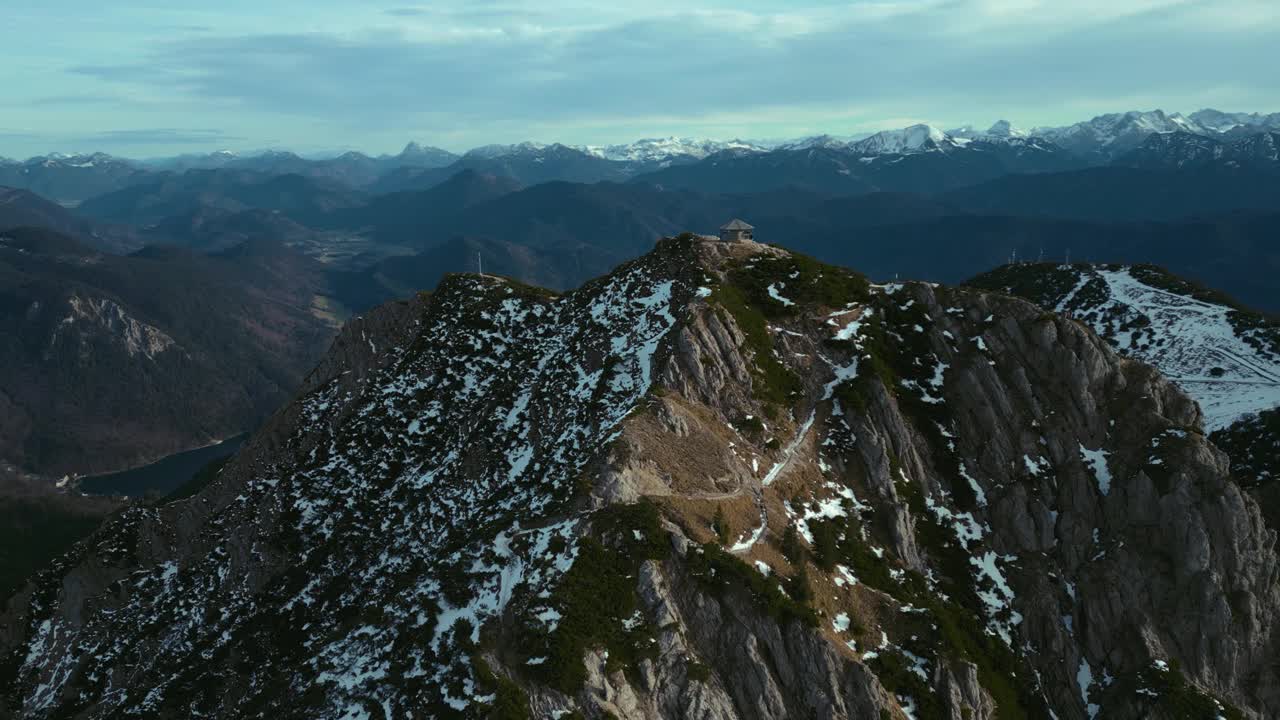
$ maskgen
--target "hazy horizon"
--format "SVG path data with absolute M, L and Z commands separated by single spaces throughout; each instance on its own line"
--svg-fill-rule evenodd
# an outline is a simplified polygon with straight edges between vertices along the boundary
M 0 155 L 18 158 L 50 153 L 99 151 L 141 159 L 226 149 L 242 152 L 275 147 L 310 154 L 358 150 L 372 155 L 397 152 L 410 140 L 458 152 L 484 144 L 526 141 L 603 145 L 651 137 L 774 139 L 820 134 L 855 135 L 926 122 L 945 128 L 1009 120 L 1022 127 L 1064 125 L 1101 114 L 1137 109 L 1275 112 L 1280 88 L 1269 61 L 1280 24 L 1280 4 L 1255 0 L 1088 0 L 1068 5 L 1037 0 L 917 0 L 789 5 L 767 2 L 651 3 L 603 9 L 571 2 L 460 2 L 370 5 L 332 0 L 264 4 L 233 0 L 208 9 L 174 8 L 148 0 L 127 0 L 104 7 L 77 0 L 55 0 L 11 11 L 3 37 L 11 70 L 0 127 Z
M 953 124 L 931 123 L 927 120 L 913 120 L 904 125 L 879 124 L 879 129 L 845 133 L 839 130 L 819 130 L 801 135 L 782 137 L 719 137 L 652 133 L 603 143 L 580 143 L 564 138 L 543 139 L 525 138 L 505 143 L 489 143 L 452 147 L 443 147 L 427 140 L 411 138 L 391 148 L 370 149 L 352 146 L 317 149 L 301 149 L 282 144 L 237 147 L 223 146 L 194 146 L 172 153 L 113 152 L 101 147 L 80 147 L 69 150 L 64 147 L 56 147 L 37 152 L 19 155 L 6 153 L 0 148 L 0 156 L 13 160 L 21 160 L 58 154 L 72 155 L 105 152 L 119 158 L 140 162 L 162 161 L 183 156 L 200 156 L 228 150 L 242 157 L 275 151 L 295 153 L 304 158 L 319 159 L 335 157 L 348 152 L 359 152 L 372 157 L 397 155 L 413 142 L 425 147 L 436 147 L 459 155 L 489 145 L 510 145 L 528 142 L 543 145 L 560 144 L 573 147 L 623 145 L 644 140 L 674 138 L 725 142 L 738 141 L 766 145 L 824 135 L 860 139 L 884 130 L 902 129 L 917 123 L 929 124 L 944 130 L 954 130 L 968 126 L 982 131 L 1001 120 L 1008 120 L 1015 128 L 1028 131 L 1040 126 L 1025 125 L 1004 116 L 990 122 L 976 122 Z M 1131 109 L 1115 110 L 1079 118 L 1062 123 L 1066 125 L 1089 120 L 1099 115 L 1116 114 L 1135 110 Z M 1198 108 L 1229 112 L 1270 114 L 1269 110 L 1242 109 Z M 1196 111 L 1170 110 L 1163 108 L 1136 109 L 1141 112 L 1163 111 L 1170 115 L 1177 113 L 1187 116 Z

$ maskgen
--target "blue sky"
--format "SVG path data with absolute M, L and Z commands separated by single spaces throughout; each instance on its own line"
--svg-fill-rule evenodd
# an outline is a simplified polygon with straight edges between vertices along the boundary
M 0 116 L 0 156 L 23 157 L 41 152 L 101 150 L 137 158 L 218 149 L 288 148 L 306 152 L 357 149 L 372 153 L 397 151 L 408 139 L 456 150 L 493 142 L 608 143 L 670 134 L 720 138 L 775 138 L 821 133 L 847 135 L 926 121 L 943 126 L 988 124 L 1002 117 L 1022 126 L 1063 124 L 1106 112 L 1134 109 L 1280 111 L 1280 73 L 1275 72 L 1280 5 L 1276 0 L 898 0 L 867 2 L 711 2 L 668 0 L 610 4 L 556 0 L 445 0 L 431 3 L 318 0 L 224 0 L 195 4 L 154 0 L 44 0 L 8 8 L 0 36 L 5 50 Z

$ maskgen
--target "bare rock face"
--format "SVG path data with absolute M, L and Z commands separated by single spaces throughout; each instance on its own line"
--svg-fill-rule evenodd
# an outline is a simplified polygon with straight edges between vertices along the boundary
M 853 273 L 754 243 L 721 244 L 684 236 L 572 293 L 557 297 L 493 278 L 453 277 L 433 296 L 383 310 L 348 326 L 304 389 L 207 489 L 191 499 L 128 511 L 11 601 L 4 622 L 5 709 L 24 717 L 193 716 L 655 718 L 1106 718 L 1271 717 L 1280 712 L 1276 627 L 1280 601 L 1275 535 L 1204 433 L 1200 408 L 1149 366 L 1117 356 L 1092 330 L 1018 299 L 916 283 L 873 286 Z
M 668 367 L 669 381 L 683 396 L 728 414 L 749 403 L 750 375 L 748 360 L 741 352 L 745 338 L 731 316 L 725 313 L 696 313 L 681 330 L 676 340 L 675 357 Z

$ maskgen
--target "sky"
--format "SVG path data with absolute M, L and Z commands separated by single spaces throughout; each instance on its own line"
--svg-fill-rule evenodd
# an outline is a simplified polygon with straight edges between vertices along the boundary
M 101 151 L 141 158 L 192 152 L 278 148 L 313 154 L 355 149 L 371 153 L 396 152 L 409 140 L 457 151 L 484 144 L 525 141 L 601 144 L 672 135 L 726 139 L 776 139 L 818 134 L 851 135 L 923 122 L 984 127 L 1003 117 L 1022 127 L 1069 124 L 1101 113 L 1156 108 L 1187 113 L 1207 106 L 1228 111 L 1280 112 L 1280 74 L 1274 69 L 1280 14 L 1278 0 L 871 0 L 854 2 L 653 0 L 605 3 L 564 0 L 389 0 L 226 0 L 198 3 L 163 0 L 43 0 L 11 4 L 1 27 L 0 156 L 23 158 L 40 153 Z

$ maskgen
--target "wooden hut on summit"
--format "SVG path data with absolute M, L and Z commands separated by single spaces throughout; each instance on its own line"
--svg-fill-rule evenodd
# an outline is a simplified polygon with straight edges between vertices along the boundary
M 735 218 L 730 221 L 721 227 L 719 233 L 720 240 L 723 242 L 733 242 L 753 240 L 753 226 L 739 219 Z

